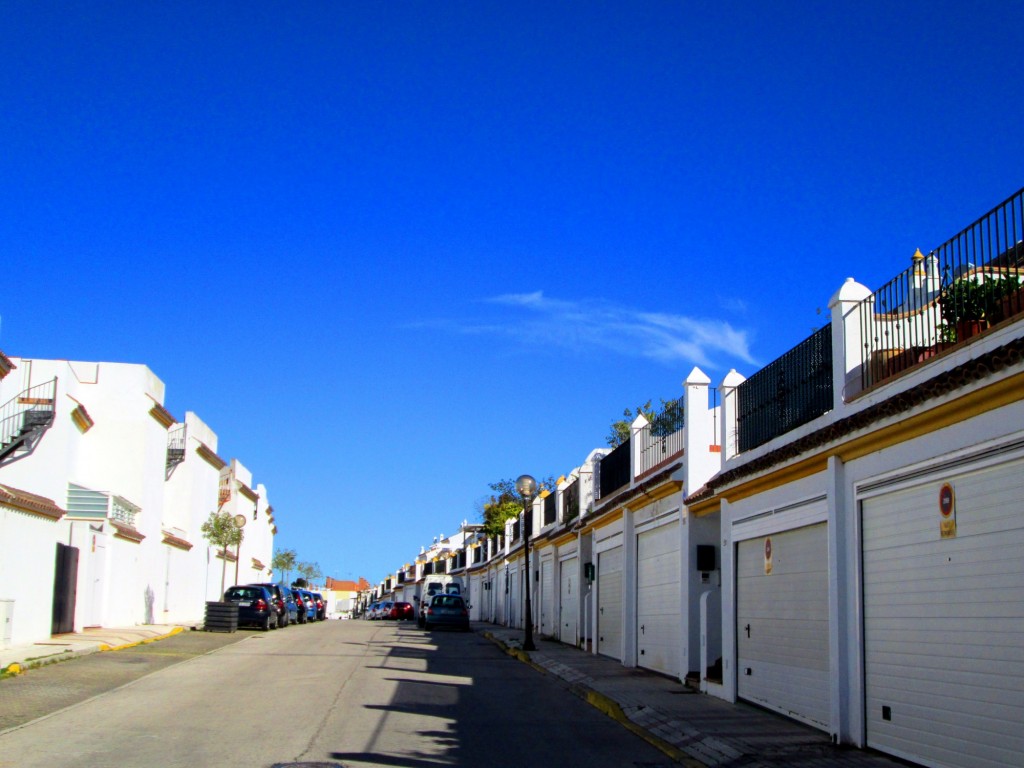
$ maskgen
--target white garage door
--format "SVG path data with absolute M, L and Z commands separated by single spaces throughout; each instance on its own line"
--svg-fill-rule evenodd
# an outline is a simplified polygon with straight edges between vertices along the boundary
M 637 666 L 680 677 L 681 640 L 679 523 L 677 521 L 637 535 Z
M 543 636 L 553 636 L 555 632 L 555 592 L 553 580 L 554 576 L 554 562 L 552 558 L 542 560 L 541 569 L 541 582 L 540 631 Z
M 480 621 L 482 617 L 483 599 L 482 579 L 480 574 L 475 574 L 470 577 L 469 586 L 468 600 L 470 607 L 470 618 L 475 621 Z
M 829 645 L 827 524 L 822 523 L 740 542 L 737 567 L 737 658 L 738 696 L 826 730 L 829 726 Z M 766 544 L 770 540 L 770 574 L 767 565 Z
M 520 585 L 520 576 L 518 566 L 513 566 L 509 572 L 509 594 L 508 617 L 508 626 L 517 628 L 522 627 L 521 619 L 522 617 L 522 601 Z
M 622 606 L 623 548 L 619 546 L 598 554 L 597 572 L 598 592 L 598 653 L 622 660 Z
M 867 742 L 870 746 L 930 766 L 969 766 L 973 768 L 1024 767 L 1024 474 L 1024 463 L 1019 462 L 942 479 L 862 501 Z M 943 538 L 940 533 L 939 494 L 944 483 L 950 483 L 955 501 L 955 537 Z
M 560 615 L 559 638 L 561 642 L 575 645 L 577 641 L 578 609 L 578 559 L 574 557 L 560 562 Z

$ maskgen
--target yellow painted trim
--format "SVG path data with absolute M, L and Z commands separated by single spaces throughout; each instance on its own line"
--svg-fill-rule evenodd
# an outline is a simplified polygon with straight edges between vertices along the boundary
M 551 546 L 560 546 L 571 541 L 575 541 L 577 538 L 577 533 L 570 530 L 563 533 L 556 537 L 548 540 Z
M 634 511 L 642 509 L 650 504 L 661 500 L 669 496 L 682 490 L 683 484 L 681 481 L 670 481 L 660 485 L 650 492 L 646 492 L 635 498 L 625 502 L 625 506 Z M 636 500 L 640 500 L 643 502 L 638 505 Z

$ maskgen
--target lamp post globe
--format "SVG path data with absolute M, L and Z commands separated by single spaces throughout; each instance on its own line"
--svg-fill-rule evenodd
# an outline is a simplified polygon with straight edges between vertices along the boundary
M 533 621 L 531 595 L 533 582 L 530 564 L 530 539 L 532 527 L 532 518 L 530 512 L 533 500 L 537 492 L 537 481 L 530 475 L 524 474 L 518 477 L 515 485 L 517 490 L 523 499 L 523 518 L 525 573 L 525 630 L 523 646 L 523 651 L 531 651 L 536 650 L 533 640 Z

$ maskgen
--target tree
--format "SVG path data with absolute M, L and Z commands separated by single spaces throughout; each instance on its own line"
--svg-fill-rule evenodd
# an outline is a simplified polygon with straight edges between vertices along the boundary
M 661 399 L 661 410 L 656 413 L 652 408 L 650 400 L 632 411 L 628 408 L 623 411 L 623 419 L 613 422 L 606 440 L 609 446 L 614 448 L 622 444 L 631 437 L 631 429 L 632 423 L 638 416 L 643 415 L 651 425 L 652 434 L 659 436 L 666 436 L 672 434 L 682 428 L 684 424 L 683 402 L 681 398 L 667 400 Z
M 504 535 L 506 521 L 516 518 L 524 509 L 523 500 L 516 489 L 514 480 L 504 479 L 488 485 L 494 493 L 482 505 L 481 514 L 484 532 L 488 536 Z M 554 478 L 550 476 L 538 481 L 538 493 L 542 490 L 554 491 L 556 486 Z
M 296 566 L 297 570 L 301 573 L 307 583 L 310 583 L 322 577 L 322 573 L 319 566 L 316 562 L 301 562 Z
M 210 544 L 223 550 L 222 557 L 222 574 L 221 595 L 224 595 L 226 572 L 227 556 L 228 547 L 238 547 L 244 538 L 243 529 L 236 526 L 233 516 L 227 512 L 211 512 L 208 518 L 201 526 L 201 534 Z
M 287 583 L 290 576 L 291 571 L 295 568 L 297 557 L 295 550 L 287 549 L 276 550 L 272 560 L 271 567 L 274 572 L 281 574 L 281 580 Z

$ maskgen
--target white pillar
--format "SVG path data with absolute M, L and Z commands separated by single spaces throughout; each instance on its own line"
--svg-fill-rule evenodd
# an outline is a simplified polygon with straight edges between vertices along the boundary
M 733 368 L 725 377 L 719 387 L 722 400 L 719 444 L 721 448 L 721 461 L 723 465 L 738 453 L 738 442 L 737 419 L 738 412 L 737 389 L 746 379 Z
M 849 277 L 829 301 L 831 316 L 833 382 L 834 396 L 833 409 L 839 411 L 846 399 L 861 390 L 861 370 L 863 351 L 862 312 L 873 313 L 872 305 L 863 303 L 872 295 L 870 290 Z

